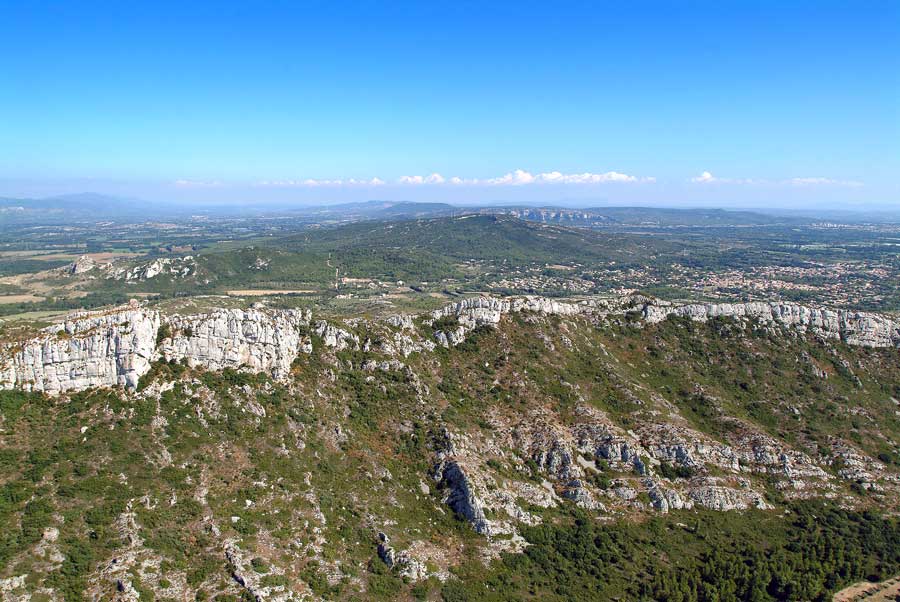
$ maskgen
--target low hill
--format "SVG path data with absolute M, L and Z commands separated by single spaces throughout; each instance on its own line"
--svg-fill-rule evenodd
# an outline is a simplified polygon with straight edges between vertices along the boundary
M 564 265 L 591 266 L 608 264 L 644 266 L 654 262 L 658 252 L 679 250 L 679 244 L 658 239 L 642 239 L 637 236 L 541 224 L 503 215 L 471 215 L 400 221 L 365 221 L 332 228 L 311 230 L 301 234 L 260 240 L 258 244 L 231 250 L 202 252 L 188 260 L 141 259 L 130 269 L 120 269 L 116 278 L 99 280 L 96 286 L 105 290 L 120 290 L 123 280 L 128 280 L 130 289 L 167 294 L 182 291 L 212 291 L 227 288 L 330 288 L 336 276 L 384 281 L 435 282 L 447 279 L 476 281 L 488 272 L 511 272 L 530 267 Z M 153 273 L 152 279 L 141 275 Z
M 401 250 L 405 253 L 447 258 L 459 261 L 469 260 L 499 262 L 511 264 L 614 261 L 645 261 L 653 255 L 654 245 L 623 234 L 597 233 L 581 229 L 537 223 L 506 215 L 472 215 L 373 224 L 363 223 L 281 239 L 278 243 L 281 248 L 306 249 L 336 253 L 358 251 Z M 660 249 L 673 249 L 674 245 L 660 243 Z
M 612 228 L 629 226 L 680 227 L 706 227 L 775 225 L 808 223 L 809 219 L 798 216 L 777 216 L 755 211 L 731 210 L 712 208 L 667 208 L 645 207 L 601 207 L 578 209 L 563 207 L 545 206 L 547 207 L 499 207 L 479 209 L 478 213 L 511 215 L 522 219 L 552 224 L 590 228 Z

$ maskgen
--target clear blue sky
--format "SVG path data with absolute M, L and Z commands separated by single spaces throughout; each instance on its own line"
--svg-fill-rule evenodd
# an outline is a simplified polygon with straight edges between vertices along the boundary
M 647 2 L 415 2 L 257 2 L 0 2 L 0 195 L 34 195 L 91 190 L 155 198 L 316 201 L 391 198 L 469 202 L 499 199 L 747 205 L 900 204 L 900 2 L 689 1 Z

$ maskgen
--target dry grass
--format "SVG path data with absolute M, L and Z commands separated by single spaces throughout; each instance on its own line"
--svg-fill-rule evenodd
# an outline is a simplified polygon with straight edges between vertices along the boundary
M 39 302 L 44 300 L 44 297 L 37 296 L 32 294 L 18 294 L 16 295 L 0 295 L 0 304 L 31 302 Z

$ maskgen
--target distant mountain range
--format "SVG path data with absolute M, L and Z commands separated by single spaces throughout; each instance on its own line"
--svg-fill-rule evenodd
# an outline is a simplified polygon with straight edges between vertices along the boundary
M 694 226 L 758 225 L 808 222 L 810 218 L 796 214 L 775 216 L 764 212 L 711 209 L 632 207 L 605 207 L 578 209 L 555 206 L 474 206 L 462 207 L 444 203 L 436 203 L 378 200 L 318 206 L 297 206 L 263 203 L 204 205 L 152 201 L 87 192 L 42 198 L 0 198 L 0 216 L 6 223 L 27 224 L 59 224 L 74 221 L 116 220 L 181 219 L 197 214 L 224 217 L 250 217 L 256 215 L 286 215 L 326 223 L 378 220 L 390 221 L 472 214 L 510 215 L 529 221 L 583 227 L 599 227 L 615 225 Z
M 73 219 L 91 219 L 95 220 L 133 218 L 146 219 L 176 207 L 173 205 L 156 203 L 139 199 L 111 196 L 88 192 L 35 199 L 31 198 L 0 198 L 0 215 L 24 222 L 38 221 L 52 223 L 64 222 Z
M 378 200 L 315 206 L 263 202 L 208 204 L 189 204 L 171 201 L 156 201 L 86 192 L 41 198 L 22 198 L 0 197 L 0 220 L 12 224 L 61 224 L 73 221 L 145 221 L 149 219 L 184 219 L 196 214 L 216 217 L 291 216 L 325 224 L 370 220 L 392 221 L 473 214 L 510 215 L 526 220 L 552 224 L 594 228 L 620 225 L 635 226 L 679 227 L 748 226 L 808 223 L 812 221 L 857 222 L 897 222 L 900 216 L 890 212 L 817 211 L 751 210 L 730 210 L 715 208 L 613 207 L 574 208 L 562 206 L 503 205 L 463 206 L 442 203 Z

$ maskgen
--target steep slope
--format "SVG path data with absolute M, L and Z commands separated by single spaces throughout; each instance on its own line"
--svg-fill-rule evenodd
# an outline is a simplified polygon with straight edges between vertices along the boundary
M 896 512 L 900 493 L 900 408 L 896 402 L 900 371 L 895 322 L 880 316 L 780 305 L 674 306 L 643 298 L 561 300 L 472 298 L 425 315 L 324 321 L 306 313 L 265 309 L 217 310 L 194 316 L 165 316 L 143 307 L 93 314 L 69 322 L 67 339 L 50 331 L 10 349 L 16 358 L 35 347 L 77 349 L 93 336 L 123 337 L 131 321 L 157 322 L 148 369 L 133 381 L 73 381 L 69 392 L 52 396 L 15 390 L 0 392 L 1 523 L 14 525 L 0 536 L 0 585 L 10 600 L 39 591 L 53 599 L 166 598 L 179 599 L 527 599 L 677 599 L 682 588 L 706 588 L 724 599 L 756 588 L 737 570 L 751 561 L 768 568 L 758 599 L 815 598 L 865 576 L 900 570 L 900 526 L 870 511 Z

